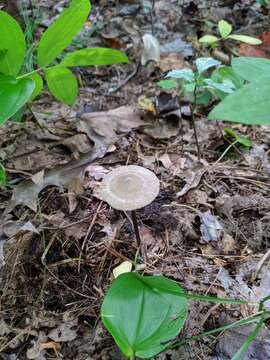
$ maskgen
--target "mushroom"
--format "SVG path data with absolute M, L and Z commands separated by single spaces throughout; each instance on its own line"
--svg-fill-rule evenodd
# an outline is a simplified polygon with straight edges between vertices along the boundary
M 132 165 L 121 166 L 113 170 L 104 177 L 98 192 L 100 197 L 110 205 L 114 209 L 125 211 L 131 211 L 131 217 L 136 238 L 138 246 L 140 247 L 141 242 L 138 225 L 136 214 L 136 210 L 144 207 L 152 202 L 157 197 L 160 188 L 159 181 L 155 174 L 149 170 L 140 166 Z

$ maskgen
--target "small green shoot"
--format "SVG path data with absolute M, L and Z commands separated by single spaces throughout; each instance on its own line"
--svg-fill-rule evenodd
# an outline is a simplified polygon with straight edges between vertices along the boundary
M 205 35 L 199 39 L 199 42 L 205 44 L 209 45 L 214 47 L 217 46 L 218 42 L 223 41 L 230 39 L 242 42 L 247 44 L 254 45 L 258 45 L 262 44 L 262 41 L 254 37 L 243 35 L 236 34 L 232 33 L 232 26 L 231 24 L 224 20 L 220 20 L 218 23 L 218 29 L 220 37 L 219 37 L 212 35 Z
M 242 145 L 247 148 L 248 148 L 252 147 L 253 143 L 252 142 L 249 138 L 238 135 L 239 134 L 232 129 L 230 128 L 224 128 L 224 130 L 225 134 L 229 136 L 233 141 L 233 144 L 237 144 L 237 143 Z
M 2 187 L 7 185 L 7 176 L 6 171 L 3 165 L 0 162 L 0 186 Z

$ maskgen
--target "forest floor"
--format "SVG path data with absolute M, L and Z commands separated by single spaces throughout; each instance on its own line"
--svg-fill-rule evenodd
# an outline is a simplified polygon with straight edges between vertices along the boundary
M 210 56 L 210 50 L 198 44 L 198 38 L 211 31 L 221 18 L 229 21 L 237 33 L 258 36 L 269 29 L 269 13 L 263 13 L 255 1 L 181 1 L 157 0 L 153 12 L 150 1 L 101 1 L 93 1 L 89 22 L 72 46 L 103 46 L 126 50 L 130 60 L 129 64 L 75 69 L 81 86 L 77 103 L 71 108 L 56 102 L 46 90 L 28 109 L 23 123 L 8 122 L 0 128 L 1 157 L 9 174 L 9 186 L 0 192 L 1 229 L 0 227 L 0 360 L 31 359 L 117 360 L 124 359 L 100 320 L 100 306 L 106 290 L 113 280 L 112 270 L 125 260 L 133 261 L 137 248 L 132 226 L 126 214 L 114 210 L 93 195 L 93 190 L 107 172 L 121 165 L 134 164 L 146 167 L 157 175 L 161 184 L 160 194 L 154 202 L 137 213 L 144 248 L 147 253 L 147 262 L 141 264 L 141 272 L 150 275 L 163 275 L 178 282 L 188 292 L 255 301 L 269 295 L 270 283 L 270 158 L 270 128 L 245 126 L 207 120 L 209 107 L 199 107 L 196 112 L 196 123 L 202 158 L 198 160 L 190 113 L 189 97 L 179 98 L 174 91 L 161 91 L 157 84 L 168 70 L 190 66 L 196 57 Z M 243 327 L 215 337 L 209 337 L 157 356 L 158 360 L 228 360 L 240 347 L 251 327 Z M 239 306 L 190 302 L 188 321 L 179 336 L 191 336 L 252 314 L 253 309 L 243 305 Z M 151 62 L 145 66 L 141 66 L 142 35 L 153 31 L 161 44 L 161 60 L 157 63 Z M 270 360 L 270 336 L 265 327 L 243 359 Z M 56 16 L 66 1 L 31 1 L 38 4 L 41 17 L 40 32 Z M 222 131 L 227 125 L 253 141 L 252 149 L 237 147 L 224 154 L 229 144 Z M 238 43 L 233 43 L 233 53 L 246 51 Z M 150 100 L 155 106 L 155 111 L 145 109 Z

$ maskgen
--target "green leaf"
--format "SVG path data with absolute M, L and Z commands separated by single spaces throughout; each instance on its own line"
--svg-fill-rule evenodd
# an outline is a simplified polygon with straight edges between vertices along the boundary
M 37 57 L 38 65 L 43 68 L 50 64 L 71 42 L 72 40 L 82 27 L 87 19 L 91 8 L 90 1 L 88 0 L 73 0 L 69 8 L 63 10 L 59 17 L 56 20 L 43 34 L 40 41 L 38 46 Z
M 221 64 L 221 62 L 210 57 L 204 57 L 196 59 L 195 63 L 199 73 L 200 74 L 212 67 L 217 66 Z
M 205 90 L 202 92 L 197 93 L 196 102 L 196 104 L 200 105 L 204 105 L 205 106 L 209 104 L 212 98 L 212 96 L 210 92 L 206 90 Z
M 45 70 L 45 76 L 49 89 L 56 99 L 63 102 L 68 105 L 72 106 L 76 99 L 78 91 L 78 84 L 76 78 L 70 70 L 64 67 L 53 67 Z
M 220 20 L 218 24 L 218 27 L 220 34 L 222 38 L 226 38 L 227 36 L 231 34 L 232 30 L 232 28 L 231 24 L 224 20 Z
M 268 59 L 253 57 L 240 57 L 238 58 L 234 58 L 232 61 L 232 67 L 234 72 L 242 78 L 251 82 L 258 81 L 258 82 L 262 80 L 266 77 L 270 77 L 270 60 Z
M 0 58 L 0 72 L 6 75 L 16 76 L 19 72 L 23 63 L 24 58 L 25 54 L 26 46 L 24 35 L 22 30 L 16 20 L 4 11 L 0 11 L 0 48 L 2 56 Z
M 228 95 L 225 99 L 212 110 L 208 116 L 208 118 L 212 120 L 216 119 L 253 125 L 257 124 L 264 125 L 270 125 L 270 81 L 265 78 L 265 81 L 260 83 L 252 83 L 244 86 L 232 94 Z
M 169 79 L 167 80 L 162 80 L 158 82 L 158 85 L 163 89 L 172 89 L 177 87 L 178 85 L 176 81 Z
M 262 41 L 256 38 L 244 35 L 240 35 L 232 34 L 234 35 L 229 35 L 228 38 L 232 39 L 245 43 L 252 45 L 258 45 L 262 44 Z
M 30 75 L 26 78 L 32 79 L 35 83 L 35 88 L 29 100 L 29 101 L 33 101 L 41 92 L 43 88 L 43 80 L 41 76 L 37 73 L 34 73 Z
M 166 76 L 166 78 L 170 78 L 183 79 L 190 82 L 193 81 L 194 81 L 194 74 L 192 70 L 190 69 L 181 69 L 179 70 L 173 70 L 169 72 Z
M 259 85 L 252 84 L 247 85 L 230 95 L 225 99 L 211 111 L 208 117 L 210 119 L 217 119 L 248 124 L 270 124 L 270 84 L 266 82 Z
M 249 148 L 253 145 L 252 141 L 248 138 L 240 136 L 239 134 L 232 129 L 230 128 L 224 128 L 224 132 L 235 140 L 240 144 L 248 148 Z
M 243 79 L 236 74 L 236 72 L 229 66 L 221 66 L 221 67 L 215 70 L 211 75 L 211 79 L 216 82 L 222 82 L 222 83 L 230 81 L 231 82 L 234 84 L 234 88 L 237 89 L 242 87 L 243 85 Z
M 8 119 L 14 115 L 29 99 L 31 96 L 35 87 L 35 84 L 33 80 L 24 78 L 24 79 L 17 80 L 14 78 L 7 76 L 0 75 L 0 124 L 4 123 Z
M 216 89 L 221 91 L 225 93 L 233 93 L 233 92 L 235 88 L 234 84 L 230 81 L 225 81 L 221 83 L 213 81 L 212 79 L 204 79 L 204 87 L 209 88 Z
M 220 39 L 218 37 L 211 35 L 206 35 L 204 36 L 199 39 L 199 43 L 212 44 L 213 44 L 219 41 Z
M 7 183 L 7 176 L 6 171 L 3 165 L 0 162 L 0 186 L 5 186 Z
M 231 360 L 239 360 L 243 359 L 242 355 L 246 352 L 259 333 L 264 323 L 265 318 L 264 315 L 262 315 L 260 320 L 253 331 L 250 334 L 239 350 L 237 352 L 232 358 Z
M 90 66 L 109 65 L 119 63 L 128 63 L 128 58 L 124 52 L 117 50 L 105 48 L 87 48 L 85 49 L 78 50 L 68 54 L 61 62 L 60 65 L 72 67 L 73 66 Z
M 129 358 L 135 355 L 141 358 L 150 358 L 162 351 L 167 347 L 166 342 L 175 337 L 181 330 L 187 317 L 187 304 L 186 299 L 178 297 L 182 290 L 176 283 L 161 276 L 148 276 L 144 277 L 135 273 L 127 273 L 119 276 L 113 283 L 105 297 L 102 306 L 102 321 L 123 353 Z

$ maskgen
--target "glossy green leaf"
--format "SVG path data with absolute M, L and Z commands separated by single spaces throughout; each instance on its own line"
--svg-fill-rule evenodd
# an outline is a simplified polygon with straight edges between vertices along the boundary
M 35 83 L 35 88 L 29 100 L 29 101 L 33 101 L 41 92 L 43 88 L 43 80 L 41 76 L 37 73 L 33 73 L 33 74 L 28 76 L 27 78 L 32 79 Z
M 190 69 L 181 69 L 177 70 L 173 70 L 169 72 L 166 76 L 166 78 L 170 78 L 183 79 L 187 81 L 194 81 L 194 74 L 192 70 Z
M 221 64 L 221 62 L 210 57 L 201 57 L 203 58 L 198 58 L 195 60 L 195 64 L 198 70 L 199 74 L 200 74 L 212 67 L 213 67 L 217 66 Z
M 158 82 L 158 85 L 163 89 L 172 89 L 177 87 L 178 85 L 176 81 L 174 80 L 169 79 L 165 80 L 162 80 Z
M 102 321 L 123 353 L 130 359 L 134 355 L 140 358 L 150 358 L 162 351 L 167 347 L 166 342 L 176 336 L 182 328 L 187 317 L 187 303 L 185 299 L 178 296 L 183 291 L 176 283 L 161 276 L 148 276 L 144 277 L 135 273 L 127 273 L 119 276 L 113 283 L 105 297 L 102 306 Z
M 202 37 L 199 40 L 200 43 L 211 44 L 213 44 L 219 41 L 220 39 L 218 37 L 211 35 L 206 35 Z
M 0 11 L 0 48 L 1 52 L 0 63 L 0 72 L 6 75 L 16 76 L 19 72 L 23 63 L 24 58 L 25 54 L 26 46 L 24 35 L 22 30 L 16 20 L 4 11 Z
M 38 46 L 37 57 L 38 64 L 40 67 L 44 67 L 48 65 L 70 44 L 72 40 L 82 27 L 87 19 L 91 8 L 90 1 L 88 0 L 73 0 L 69 8 L 63 10 L 59 17 L 56 20 L 43 34 L 40 41 Z
M 229 95 L 210 112 L 208 118 L 214 120 L 223 120 L 253 125 L 257 124 L 266 125 L 270 125 L 270 81 L 266 78 L 264 82 L 257 83 L 253 83 L 246 85 Z
M 244 35 L 243 35 L 231 34 L 233 35 L 229 35 L 228 38 L 236 40 L 247 44 L 254 45 L 258 45 L 262 44 L 262 41 L 256 38 Z
M 45 70 L 45 76 L 49 89 L 56 99 L 63 102 L 68 105 L 73 105 L 76 99 L 78 91 L 78 86 L 77 79 L 69 69 L 64 67 L 53 67 Z
M 224 20 L 220 20 L 218 24 L 218 26 L 219 32 L 222 38 L 226 38 L 227 36 L 231 34 L 232 30 L 232 28 L 231 24 Z
M 70 67 L 77 66 L 90 66 L 109 65 L 119 63 L 128 63 L 128 58 L 124 52 L 117 50 L 105 48 L 87 48 L 85 49 L 78 50 L 68 54 L 61 62 L 61 65 Z
M 0 124 L 4 123 L 4 122 L 15 114 L 30 98 L 35 88 L 35 84 L 33 80 L 24 78 L 24 79 L 17 80 L 8 76 L 0 76 Z
M 261 58 L 255 57 L 240 57 L 238 58 L 234 58 L 232 61 L 232 67 L 234 72 L 242 78 L 251 82 L 258 81 L 260 81 L 268 77 L 270 78 L 270 60 L 268 59 Z

